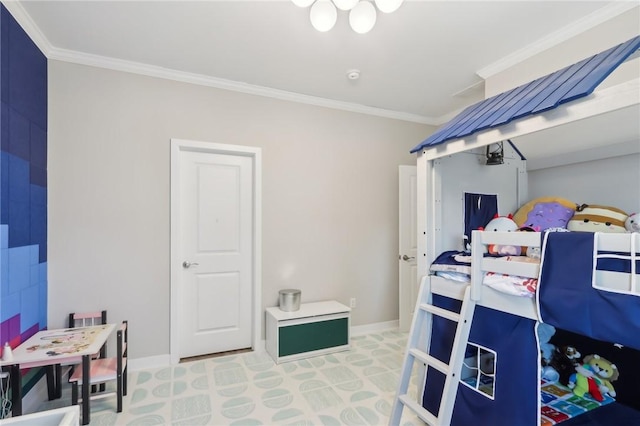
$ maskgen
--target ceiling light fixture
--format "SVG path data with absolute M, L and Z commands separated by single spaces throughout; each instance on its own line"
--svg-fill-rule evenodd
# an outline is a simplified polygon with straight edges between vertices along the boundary
M 366 0 L 291 0 L 295 5 L 304 8 L 311 6 L 310 11 L 310 19 L 311 23 L 316 30 L 323 32 L 331 30 L 337 22 L 337 17 L 338 9 L 342 11 L 349 11 L 349 22 L 352 29 L 359 34 L 364 34 L 370 31 L 376 23 L 377 15 L 377 10 L 386 13 L 392 13 L 400 7 L 404 0 L 376 0 L 372 1 Z
M 337 10 L 331 0 L 318 0 L 311 6 L 310 13 L 310 21 L 315 29 L 321 32 L 325 32 L 331 30 L 337 21 Z

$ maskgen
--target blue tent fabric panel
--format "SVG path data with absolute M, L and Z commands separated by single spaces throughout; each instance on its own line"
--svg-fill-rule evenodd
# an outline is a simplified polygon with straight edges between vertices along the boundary
M 465 228 L 464 233 L 467 245 L 471 244 L 472 240 L 472 231 L 486 226 L 498 213 L 498 206 L 497 195 L 492 194 L 465 193 L 464 196 L 465 220 Z
M 432 356 L 445 363 L 449 363 L 450 356 L 456 329 L 456 324 L 446 319 L 434 315 L 432 325 L 432 340 L 429 353 Z M 425 384 L 425 391 L 423 397 L 423 407 L 435 415 L 437 415 L 440 404 L 442 392 L 444 387 L 445 377 L 441 372 L 433 368 L 429 367 Z M 432 303 L 441 308 L 460 313 L 461 301 L 437 295 L 433 295 Z
M 621 293 L 603 290 L 593 287 L 593 276 L 596 269 L 605 267 L 606 261 L 594 265 L 595 234 L 588 232 L 571 232 L 569 233 L 549 233 L 546 237 L 543 250 L 543 258 L 538 286 L 538 294 L 541 320 L 553 326 L 604 341 L 617 343 L 640 350 L 640 294 Z
M 538 402 L 539 398 L 538 348 L 535 333 L 536 321 L 478 306 L 474 315 L 469 342 L 485 347 L 496 352 L 496 367 L 495 400 L 459 383 L 451 426 L 464 426 L 477 423 L 478 419 L 482 419 L 482 424 L 497 426 L 528 426 L 538 424 L 539 420 Z M 448 363 L 456 324 L 437 317 L 434 320 L 433 337 L 429 354 Z M 423 398 L 423 406 L 435 415 L 439 408 L 444 382 L 444 375 L 431 368 L 428 373 Z M 434 296 L 434 305 L 452 310 L 458 310 L 461 302 L 440 296 Z
M 487 308 L 478 306 L 474 316 L 469 342 L 488 348 L 496 352 L 495 383 L 495 399 L 493 400 L 466 386 L 459 385 L 452 421 L 452 426 L 477 424 L 478 419 L 482 419 L 482 424 L 497 426 L 526 426 L 539 424 L 538 402 L 539 398 L 538 346 L 535 331 L 536 321 Z
M 548 75 L 470 106 L 448 123 L 411 150 L 412 154 L 424 148 L 435 146 L 450 140 L 466 137 L 482 130 L 498 127 L 520 118 L 540 113 L 557 107 L 563 104 L 591 94 L 596 87 L 622 63 L 640 48 L 640 36 L 636 36 L 628 41 Z

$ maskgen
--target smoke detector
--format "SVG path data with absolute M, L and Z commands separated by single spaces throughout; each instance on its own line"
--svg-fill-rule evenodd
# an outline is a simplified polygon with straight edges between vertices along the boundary
M 347 78 L 350 80 L 355 80 L 359 79 L 360 75 L 360 70 L 354 69 L 347 71 Z

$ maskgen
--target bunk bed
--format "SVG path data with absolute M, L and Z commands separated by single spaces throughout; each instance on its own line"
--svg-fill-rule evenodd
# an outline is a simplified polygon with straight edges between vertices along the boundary
M 640 381 L 640 369 L 634 366 L 632 372 L 620 368 L 620 376 L 588 380 L 593 359 L 584 355 L 598 355 L 611 371 L 611 354 L 624 353 L 626 369 L 640 353 L 640 233 L 615 234 L 584 232 L 471 232 L 470 283 L 457 282 L 429 273 L 430 266 L 443 251 L 460 249 L 463 193 L 498 194 L 500 211 L 514 211 L 528 200 L 526 160 L 511 140 L 574 123 L 583 123 L 620 112 L 627 122 L 631 116 L 637 132 L 640 100 L 640 77 L 596 91 L 597 86 L 640 49 L 640 35 L 595 56 L 470 107 L 411 151 L 418 154 L 418 206 L 419 252 L 418 269 L 424 274 L 411 328 L 403 370 L 389 424 L 398 425 L 403 408 L 411 408 L 429 425 L 487 424 L 517 426 L 603 424 L 640 424 L 640 407 L 633 386 Z M 506 274 L 536 281 L 533 297 L 517 297 L 484 284 L 486 273 Z M 485 247 L 492 244 L 540 248 L 540 262 L 516 262 L 486 255 Z M 573 345 L 582 345 L 581 357 L 572 362 L 572 376 L 551 367 L 544 351 Z M 489 167 L 479 164 L 486 146 L 507 141 L 505 166 Z M 416 360 L 423 376 L 416 403 L 405 391 Z M 608 392 L 603 386 L 613 384 Z M 586 381 L 590 390 L 583 391 Z
M 616 398 L 606 394 L 577 396 L 567 385 L 560 384 L 557 377 L 549 377 L 538 349 L 543 343 L 538 328 L 541 321 L 563 331 L 564 336 L 555 341 L 557 347 L 580 344 L 582 357 L 596 351 L 604 358 L 603 348 L 607 345 L 585 344 L 582 338 L 575 340 L 575 335 L 586 335 L 602 342 L 613 342 L 610 349 L 623 347 L 636 358 L 640 354 L 640 234 L 504 232 L 474 231 L 471 265 L 471 297 L 477 304 L 471 328 L 463 372 L 460 378 L 465 385 L 459 388 L 451 424 L 467 424 L 470 418 L 482 419 L 497 425 L 496 417 L 511 425 L 550 425 L 561 420 L 565 421 L 580 414 L 589 414 L 591 421 L 599 415 L 594 409 L 615 403 Z M 485 285 L 483 278 L 487 273 L 506 274 L 538 280 L 536 297 L 516 296 Z M 429 276 L 431 290 L 439 307 L 455 310 L 461 309 L 458 301 L 463 299 L 466 284 L 437 276 Z M 483 247 L 490 244 L 541 247 L 541 263 L 519 262 L 484 255 Z M 454 329 L 448 321 L 433 319 L 440 340 L 431 342 L 431 353 L 446 362 L 451 350 Z M 437 411 L 442 393 L 442 378 L 436 377 L 424 387 L 423 404 L 432 411 Z M 640 422 L 640 412 L 620 405 L 615 411 L 613 406 L 602 413 L 609 425 L 619 412 L 627 422 L 619 421 L 614 424 L 630 424 L 629 419 Z M 632 378 L 640 375 L 621 369 L 621 374 L 626 376 L 621 388 L 631 387 L 624 396 L 628 401 L 637 395 Z M 474 347 L 482 348 L 481 363 L 475 357 Z M 615 389 L 619 384 L 612 381 Z

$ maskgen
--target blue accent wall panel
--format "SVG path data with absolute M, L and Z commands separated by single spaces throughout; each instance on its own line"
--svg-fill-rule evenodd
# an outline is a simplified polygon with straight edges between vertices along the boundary
M 23 290 L 20 295 L 21 298 L 20 303 L 20 314 L 21 318 L 20 327 L 21 327 L 20 332 L 23 333 L 35 324 L 39 324 L 39 314 L 38 310 L 40 305 L 39 300 L 39 291 L 38 286 L 30 286 Z
M 9 108 L 9 132 L 8 149 L 10 153 L 27 161 L 29 160 L 30 142 L 30 123 L 28 119 L 13 108 Z
M 0 249 L 4 249 L 8 248 L 8 226 L 6 225 L 0 225 Z
M 30 246 L 13 247 L 9 249 L 9 290 L 13 293 L 24 291 L 30 287 Z
M 29 204 L 30 200 L 30 190 L 29 185 L 30 167 L 28 162 L 18 157 L 12 155 L 9 158 L 9 199 L 10 203 L 13 202 Z
M 1 126 L 0 139 L 0 147 L 2 152 L 9 152 L 9 146 L 8 148 L 9 140 L 9 111 L 8 104 L 3 101 L 1 102 L 0 113 Z
M 46 102 L 47 86 L 47 62 L 46 58 L 16 21 L 11 17 L 8 24 L 9 28 L 8 53 L 8 79 L 9 103 L 14 110 L 42 128 L 47 129 L 47 106 Z M 5 8 L 2 13 L 10 14 Z
M 36 331 L 47 327 L 47 81 L 47 59 L 2 4 L 0 4 L 0 122 L 0 244 L 0 345 L 7 341 L 14 348 Z
M 9 203 L 9 243 L 10 247 L 17 247 L 29 244 L 30 224 L 30 218 L 29 203 L 10 200 Z
M 2 300 L 0 304 L 0 309 L 2 310 L 3 318 L 3 322 L 10 320 L 11 318 L 20 314 L 20 297 L 19 293 L 8 293 L 2 295 Z M 5 340 L 11 341 L 14 339 L 10 336 L 6 336 Z
M 47 170 L 46 169 L 47 163 L 47 133 L 44 129 L 34 123 L 31 123 L 30 130 L 30 160 L 31 166 Z M 46 181 L 44 181 L 44 186 L 46 186 Z
M 2 43 L 2 47 L 0 50 L 0 74 L 3 76 L 8 76 L 9 52 L 8 46 L 9 42 L 9 23 L 11 17 L 2 4 L 0 12 L 0 40 Z M 9 99 L 9 82 L 8 78 L 2 78 L 0 82 L 0 98 L 3 103 L 8 103 Z
M 8 191 L 9 183 L 9 154 L 3 151 L 0 151 L 0 222 L 6 230 L 2 230 L 8 240 L 8 226 L 9 210 L 8 211 L 9 203 L 9 189 Z

